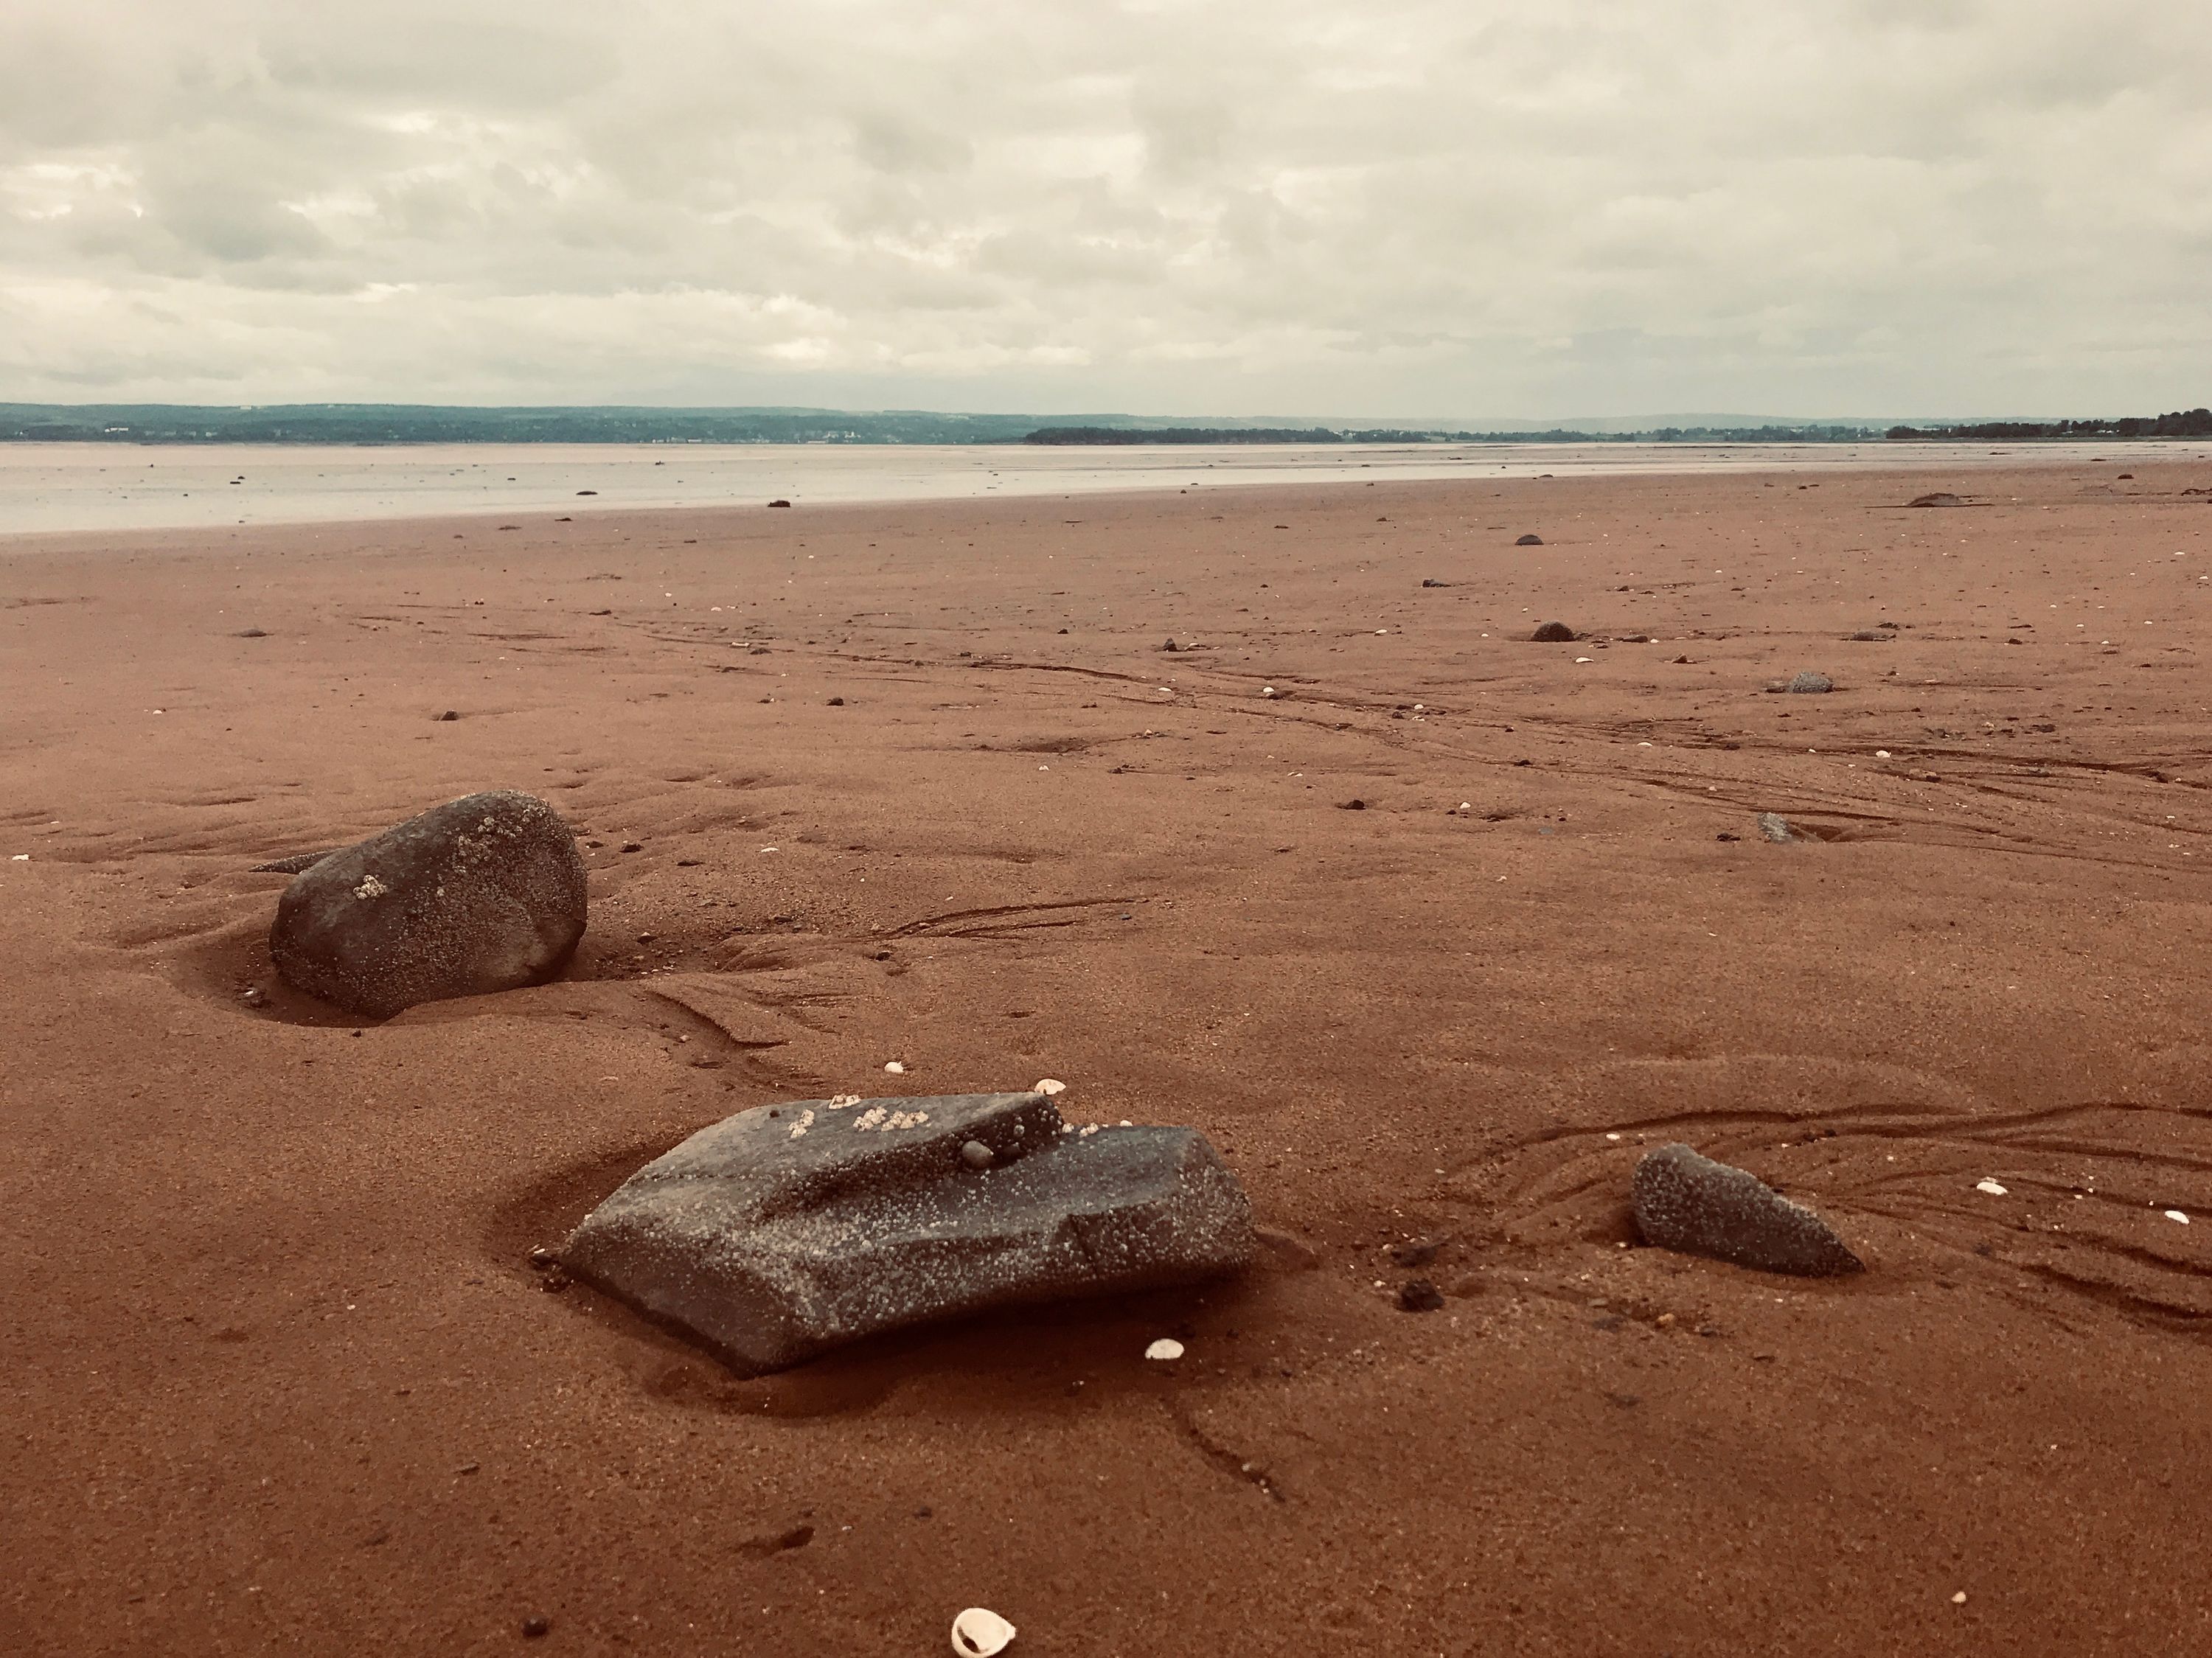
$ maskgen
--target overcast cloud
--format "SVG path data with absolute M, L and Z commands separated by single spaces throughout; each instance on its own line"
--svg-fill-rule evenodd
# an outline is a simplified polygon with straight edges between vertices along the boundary
M 2193 0 L 5 0 L 0 6 L 0 399 L 743 403 L 1471 418 L 1698 410 L 1814 415 L 2140 412 L 2212 402 L 2212 21 Z

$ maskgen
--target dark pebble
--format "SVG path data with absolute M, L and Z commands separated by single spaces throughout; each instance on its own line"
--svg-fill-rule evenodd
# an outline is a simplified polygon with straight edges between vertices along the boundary
M 1441 1242 L 1424 1239 L 1407 1242 L 1393 1246 L 1390 1251 L 1391 1259 L 1398 1266 L 1409 1269 L 1427 1266 L 1436 1259 L 1443 1246 Z
M 457 711 L 448 709 L 437 717 L 437 722 L 442 722 L 457 721 L 459 717 Z
M 634 853 L 643 850 L 641 844 L 635 841 L 625 841 L 619 849 L 623 853 Z
M 1572 642 L 1577 637 L 1574 630 L 1561 621 L 1549 621 L 1539 626 L 1531 635 L 1533 642 Z
M 1397 1297 L 1397 1303 L 1401 1310 L 1410 1313 L 1422 1313 L 1441 1309 L 1444 1304 L 1444 1298 L 1434 1284 L 1425 1278 L 1410 1279 L 1400 1287 Z
M 549 1619 L 542 1616 L 533 1616 L 521 1620 L 520 1631 L 524 1637 L 532 1639 L 542 1638 L 550 1633 L 550 1625 Z
M 1533 546 L 1544 544 L 1540 537 L 1533 533 L 1527 533 L 1517 537 L 1515 545 L 1519 546 Z
M 833 707 L 841 707 L 845 706 L 845 700 L 841 696 L 834 696 L 827 700 L 827 706 Z
M 774 508 L 789 508 L 792 504 L 790 501 L 784 499 L 775 499 L 768 502 L 769 507 Z
M 238 632 L 234 636 L 244 639 L 255 639 L 267 636 L 265 631 L 257 628 L 250 628 Z

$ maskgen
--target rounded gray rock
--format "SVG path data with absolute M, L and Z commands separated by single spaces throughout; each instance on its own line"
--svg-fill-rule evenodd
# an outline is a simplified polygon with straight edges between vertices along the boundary
M 1787 692 L 1797 694 L 1822 694 L 1832 691 L 1834 688 L 1832 680 L 1826 675 L 1812 670 L 1797 672 L 1787 683 Z
M 1760 1270 L 1802 1276 L 1829 1276 L 1863 1272 L 1864 1264 L 1815 1212 L 1784 1197 L 1748 1172 L 1705 1157 L 1686 1145 L 1673 1144 L 1653 1150 L 1639 1161 L 1633 1177 L 1633 1212 L 1645 1242 L 1675 1251 L 1713 1258 Z
M 422 1002 L 511 989 L 550 980 L 567 967 L 586 927 L 586 871 L 571 831 L 551 805 L 526 793 L 499 791 L 464 796 L 319 859 L 296 876 L 281 896 L 270 940 L 276 969 L 292 986 L 349 1012 L 381 1019 Z

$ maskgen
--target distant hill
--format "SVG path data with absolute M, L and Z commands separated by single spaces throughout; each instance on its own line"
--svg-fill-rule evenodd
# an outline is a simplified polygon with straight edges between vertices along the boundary
M 1294 424 L 1257 418 L 1132 416 L 1126 415 L 963 414 L 920 410 L 856 411 L 799 408 L 505 407 L 343 404 L 276 405 L 60 404 L 0 404 L 0 441 L 155 444 L 786 444 L 1073 445 L 1676 440 L 1853 440 L 1879 436 L 1875 428 L 1846 425 L 1783 426 L 1757 420 L 1741 427 L 1680 426 L 1481 430 L 1407 426 L 1374 427 L 1331 422 Z
M 908 444 L 1159 445 L 1550 442 L 1825 442 L 1923 439 L 2011 440 L 2212 436 L 2212 415 L 2203 410 L 2142 418 L 1878 426 L 1844 422 L 1784 422 L 1753 416 L 1613 417 L 1555 425 L 1475 429 L 1414 424 L 1374 426 L 1334 420 L 964 413 L 919 410 L 857 411 L 799 408 L 499 407 L 353 404 L 232 406 L 0 404 L 0 441 L 157 444 Z
M 1895 426 L 1885 432 L 1887 439 L 1903 440 L 2027 440 L 2212 437 L 2212 410 L 2202 408 L 2152 416 L 2103 420 L 2091 419 L 2049 422 L 1996 422 L 1928 428 Z

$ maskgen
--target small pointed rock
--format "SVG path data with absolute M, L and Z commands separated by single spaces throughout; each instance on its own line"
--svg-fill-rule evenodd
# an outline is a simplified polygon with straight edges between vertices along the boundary
M 1534 642 L 1572 642 L 1577 636 L 1573 629 L 1563 622 L 1549 621 L 1538 627 L 1531 635 Z
M 1862 1272 L 1864 1265 L 1830 1226 L 1814 1212 L 1780 1195 L 1748 1172 L 1705 1157 L 1683 1144 L 1656 1148 L 1640 1161 L 1632 1177 L 1636 1224 L 1646 1242 L 1661 1248 L 1720 1260 L 1760 1270 L 1802 1276 L 1831 1276 Z

